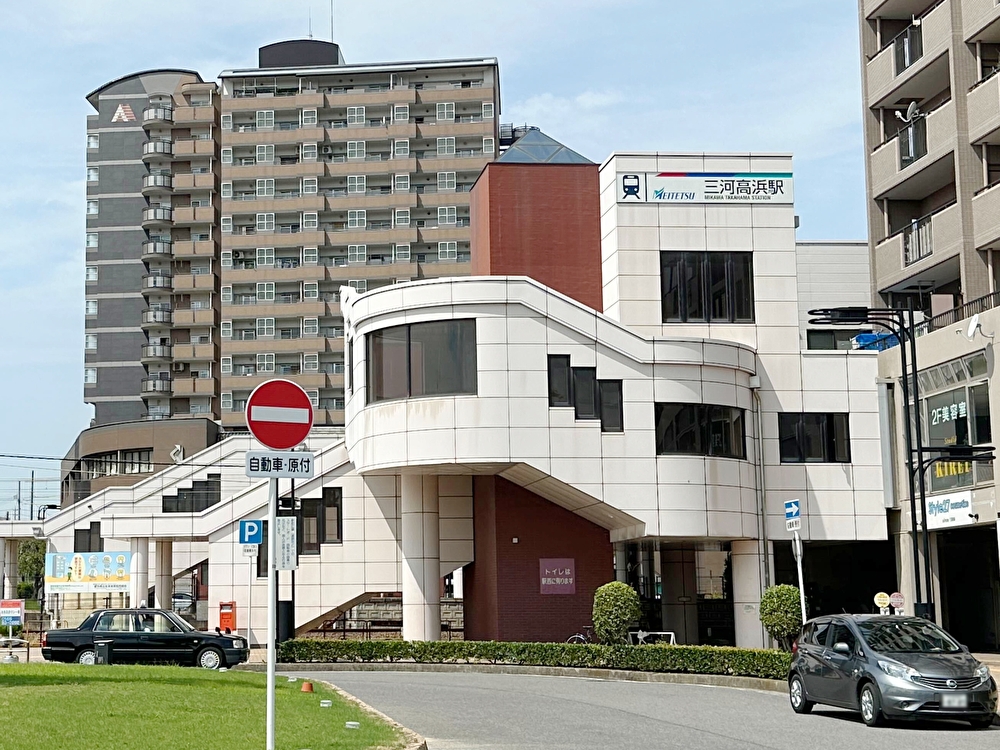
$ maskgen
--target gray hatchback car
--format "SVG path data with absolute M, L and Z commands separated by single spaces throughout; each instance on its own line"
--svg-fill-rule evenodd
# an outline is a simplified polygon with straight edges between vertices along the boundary
M 976 728 L 988 728 L 993 722 L 997 705 L 997 686 L 987 666 L 980 663 L 966 649 L 935 624 L 923 618 L 900 616 L 838 615 L 817 618 L 806 623 L 793 647 L 793 658 L 788 678 L 791 707 L 799 714 L 808 713 L 816 703 L 859 710 L 866 725 L 875 726 L 887 719 L 948 719 L 967 720 Z

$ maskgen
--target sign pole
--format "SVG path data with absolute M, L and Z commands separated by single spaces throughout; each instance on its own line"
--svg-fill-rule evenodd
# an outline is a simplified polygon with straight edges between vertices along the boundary
M 268 527 L 268 601 L 266 685 L 267 689 L 266 710 L 266 750 L 275 750 L 275 679 L 276 657 L 276 605 L 277 583 L 276 575 L 277 537 L 275 530 L 277 513 L 278 479 L 272 477 L 269 481 Z
M 802 563 L 803 551 L 801 538 L 797 530 L 793 532 L 793 550 L 795 554 L 797 569 L 802 622 L 805 623 L 807 618 Z
M 252 558 L 248 558 L 248 588 L 247 611 L 247 644 L 248 650 L 252 645 L 252 590 L 254 577 L 254 568 L 255 560 Z

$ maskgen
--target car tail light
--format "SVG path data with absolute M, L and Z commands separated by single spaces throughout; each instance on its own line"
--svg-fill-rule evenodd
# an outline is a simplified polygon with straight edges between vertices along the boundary
M 798 639 L 795 639 L 792 643 L 791 649 L 791 653 L 794 655 L 797 654 L 798 648 Z
M 42 647 L 45 647 L 47 644 L 47 633 L 42 633 L 40 642 Z

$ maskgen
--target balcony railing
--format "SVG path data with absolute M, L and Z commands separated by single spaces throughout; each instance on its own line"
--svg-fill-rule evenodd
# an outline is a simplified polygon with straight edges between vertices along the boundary
M 171 275 L 155 275 L 151 274 L 142 277 L 142 289 L 160 289 L 171 290 L 173 287 L 173 280 Z
M 166 188 L 172 188 L 172 175 L 166 174 L 151 174 L 143 176 L 142 187 L 145 188 L 161 187 Z
M 142 255 L 157 255 L 170 256 L 173 252 L 171 241 L 154 240 L 152 241 L 144 241 L 142 244 Z
M 899 132 L 898 139 L 900 162 L 900 168 L 904 169 L 927 154 L 927 138 L 926 117 L 920 116 Z
M 173 145 L 171 141 L 156 140 L 143 143 L 142 150 L 143 155 L 159 154 L 168 155 L 173 155 Z
M 173 323 L 173 313 L 168 310 L 161 310 L 151 309 L 142 311 L 142 322 L 145 324 L 161 324 L 168 325 Z
M 914 220 L 911 225 L 903 230 L 904 265 L 909 265 L 932 254 L 933 250 L 932 235 L 932 216 L 928 215 L 919 219 Z
M 155 378 L 146 378 L 141 381 L 141 393 L 172 393 L 172 382 L 170 378 L 157 377 Z
M 156 344 L 151 344 L 149 345 L 143 345 L 141 349 L 141 356 L 144 358 L 159 358 L 168 359 L 172 357 L 172 345 Z
M 148 107 L 143 110 L 143 122 L 158 121 L 173 122 L 173 111 L 171 107 L 156 106 L 154 107 Z
M 920 59 L 923 55 L 922 32 L 921 26 L 911 25 L 893 39 L 892 43 L 894 48 L 895 72 L 897 76 Z
M 171 222 L 173 218 L 173 213 L 171 208 L 158 207 L 144 208 L 142 214 L 142 221 L 158 221 Z
M 918 333 L 925 333 L 943 328 L 960 322 L 975 315 L 1000 306 L 1000 290 L 985 296 L 976 299 L 928 319 L 917 327 Z

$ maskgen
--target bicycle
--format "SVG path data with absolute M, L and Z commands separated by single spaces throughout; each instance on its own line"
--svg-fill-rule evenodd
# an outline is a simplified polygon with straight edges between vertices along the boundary
M 577 644 L 596 643 L 597 641 L 594 636 L 593 625 L 586 625 L 578 632 L 572 635 L 567 639 L 566 643 L 573 644 Z

